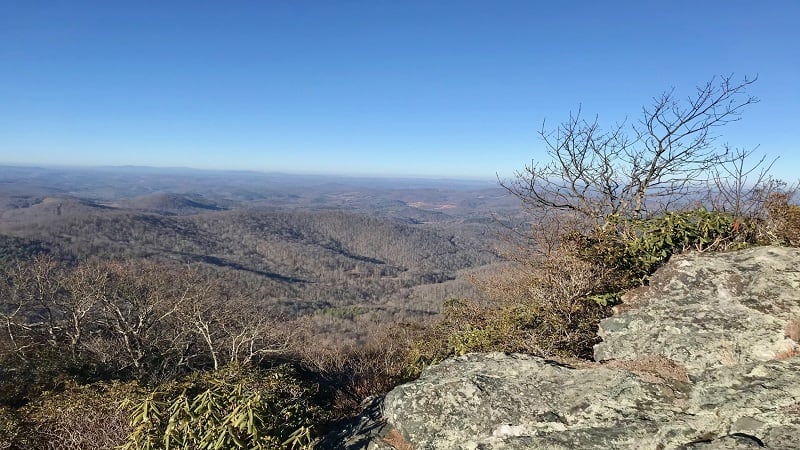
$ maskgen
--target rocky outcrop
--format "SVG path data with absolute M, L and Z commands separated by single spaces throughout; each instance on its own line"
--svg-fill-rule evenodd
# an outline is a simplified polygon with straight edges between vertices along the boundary
M 627 294 L 617 314 L 601 323 L 600 332 L 604 342 L 595 347 L 596 362 L 570 366 L 526 355 L 470 354 L 427 369 L 417 381 L 397 387 L 386 396 L 383 406 L 383 420 L 407 441 L 407 449 L 702 449 L 753 448 L 800 449 L 800 359 L 797 341 L 800 335 L 800 249 L 764 247 L 722 254 L 678 256 L 655 274 L 649 286 Z M 368 448 L 386 448 L 386 442 L 374 437 Z
M 649 286 L 627 293 L 623 298 L 623 307 L 632 309 L 600 322 L 600 335 L 603 341 L 595 347 L 595 360 L 628 359 L 657 354 L 663 355 L 685 366 L 692 375 L 710 368 L 770 360 L 782 353 L 790 352 L 796 344 L 788 335 L 787 327 L 800 317 L 800 249 L 773 247 L 760 247 L 742 251 L 719 254 L 682 256 L 676 257 L 652 276 Z
M 709 370 L 693 381 L 681 381 L 647 376 L 647 366 L 634 371 L 602 365 L 576 368 L 557 365 L 536 357 L 497 354 L 479 355 L 473 354 L 445 362 L 430 369 L 416 382 L 395 388 L 385 399 L 384 416 L 418 449 L 639 449 L 700 448 L 725 438 L 744 446 L 800 449 L 800 358 Z

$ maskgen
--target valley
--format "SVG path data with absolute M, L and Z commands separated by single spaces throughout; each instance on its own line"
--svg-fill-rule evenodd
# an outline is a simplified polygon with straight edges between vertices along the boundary
M 400 322 L 415 321 L 436 315 L 445 299 L 480 295 L 468 280 L 476 273 L 486 271 L 502 261 L 504 225 L 519 219 L 518 202 L 502 189 L 485 182 L 449 180 L 393 179 L 388 180 L 145 168 L 29 168 L 8 166 L 0 168 L 0 231 L 5 265 L 43 251 L 68 264 L 94 259 L 144 259 L 195 267 L 213 276 L 230 295 L 247 299 L 267 314 L 291 318 L 306 317 L 322 340 L 334 342 L 359 342 L 372 328 Z

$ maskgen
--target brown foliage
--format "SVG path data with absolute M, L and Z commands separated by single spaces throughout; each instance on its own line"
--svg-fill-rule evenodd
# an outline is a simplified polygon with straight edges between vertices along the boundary
M 520 351 L 547 356 L 577 356 L 586 357 L 591 354 L 591 348 L 597 341 L 596 334 L 597 322 L 608 314 L 607 309 L 588 298 L 595 294 L 606 292 L 615 274 L 607 268 L 582 260 L 567 252 L 552 252 L 550 257 L 535 266 L 511 268 L 505 273 L 498 274 L 497 278 L 485 280 L 481 285 L 496 304 L 501 304 L 503 320 L 515 322 L 513 328 L 519 339 L 510 340 L 508 351 Z
M 488 297 L 487 301 L 452 300 L 446 303 L 442 319 L 428 330 L 424 338 L 414 344 L 410 360 L 417 370 L 430 363 L 452 356 L 472 352 L 498 351 L 527 353 L 549 357 L 590 357 L 593 345 L 599 341 L 596 334 L 598 321 L 609 314 L 609 307 L 602 306 L 590 298 L 594 294 L 606 292 L 613 272 L 601 266 L 581 260 L 562 247 L 559 251 L 552 252 L 545 258 L 538 259 L 539 264 L 519 264 L 508 266 L 488 276 L 476 279 L 476 283 Z
M 0 450 L 5 450 L 15 448 L 19 448 L 19 442 L 25 434 L 22 421 L 17 412 L 9 408 L 0 405 Z
M 141 394 L 141 389 L 135 384 L 125 384 L 115 382 L 87 385 L 77 385 L 69 382 L 60 393 L 45 393 L 42 397 L 27 405 L 18 412 L 24 432 L 13 437 L 12 448 L 35 448 L 51 450 L 85 450 L 101 448 L 114 448 L 123 443 L 131 430 L 128 420 L 130 411 L 119 406 L 124 399 Z
M 775 355 L 775 359 L 780 360 L 784 360 L 792 358 L 800 355 L 800 346 L 795 346 L 791 348 L 778 353 Z
M 339 416 L 355 413 L 364 400 L 372 396 L 384 394 L 409 377 L 408 368 L 409 351 L 412 342 L 423 333 L 424 328 L 420 325 L 404 324 L 374 330 L 366 340 L 356 345 L 337 345 L 333 343 L 322 345 L 315 341 L 315 335 L 308 327 L 297 340 L 292 352 L 302 363 L 321 376 L 329 388 L 334 390 L 334 408 Z
M 800 205 L 790 204 L 791 198 L 791 193 L 773 193 L 766 202 L 766 207 L 769 217 L 767 231 L 772 238 L 778 240 L 779 243 L 795 247 L 800 246 Z
M 382 439 L 386 444 L 397 450 L 414 450 L 413 445 L 405 439 L 405 438 L 396 428 L 392 428 Z

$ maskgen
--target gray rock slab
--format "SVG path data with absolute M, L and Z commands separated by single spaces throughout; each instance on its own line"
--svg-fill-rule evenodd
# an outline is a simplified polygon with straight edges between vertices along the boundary
M 384 399 L 381 420 L 398 430 L 415 449 L 709 449 L 800 449 L 800 347 L 797 342 L 800 316 L 800 249 L 761 247 L 728 253 L 693 254 L 676 257 L 653 275 L 649 286 L 626 293 L 616 315 L 601 322 L 600 334 L 604 341 L 595 347 L 595 362 L 572 367 L 531 356 L 494 353 L 465 355 L 426 369 L 418 380 L 395 388 Z
M 383 415 L 418 449 L 661 449 L 684 448 L 736 448 L 761 444 L 774 448 L 800 448 L 800 415 L 792 409 L 800 405 L 799 358 L 740 366 L 744 372 L 727 367 L 709 371 L 692 383 L 647 382 L 636 373 L 599 364 L 582 368 L 568 368 L 533 356 L 494 354 L 467 354 L 430 368 L 416 381 L 396 388 L 386 396 Z
M 796 344 L 784 336 L 789 320 L 800 319 L 800 249 L 775 247 L 758 247 L 730 253 L 678 255 L 654 274 L 648 287 L 640 288 L 623 296 L 623 306 L 632 304 L 632 309 L 601 321 L 599 334 L 604 341 L 595 347 L 594 356 L 597 361 L 616 359 L 636 359 L 651 355 L 663 355 L 686 366 L 691 375 L 710 367 L 771 360 L 779 353 L 789 350 Z

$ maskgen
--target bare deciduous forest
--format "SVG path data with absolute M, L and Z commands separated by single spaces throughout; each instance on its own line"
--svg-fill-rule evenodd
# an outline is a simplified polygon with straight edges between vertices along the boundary
M 519 213 L 518 202 L 492 183 L 453 181 L 325 178 L 248 173 L 132 168 L 81 169 L 53 169 L 4 167 L 0 185 L 0 232 L 3 240 L 2 257 L 5 264 L 45 251 L 62 264 L 72 265 L 91 260 L 151 260 L 191 267 L 216 280 L 228 295 L 245 299 L 268 316 L 307 319 L 321 338 L 337 342 L 357 342 L 373 325 L 415 320 L 438 313 L 444 299 L 477 295 L 468 280 L 471 271 L 484 270 L 501 261 L 503 223 Z

